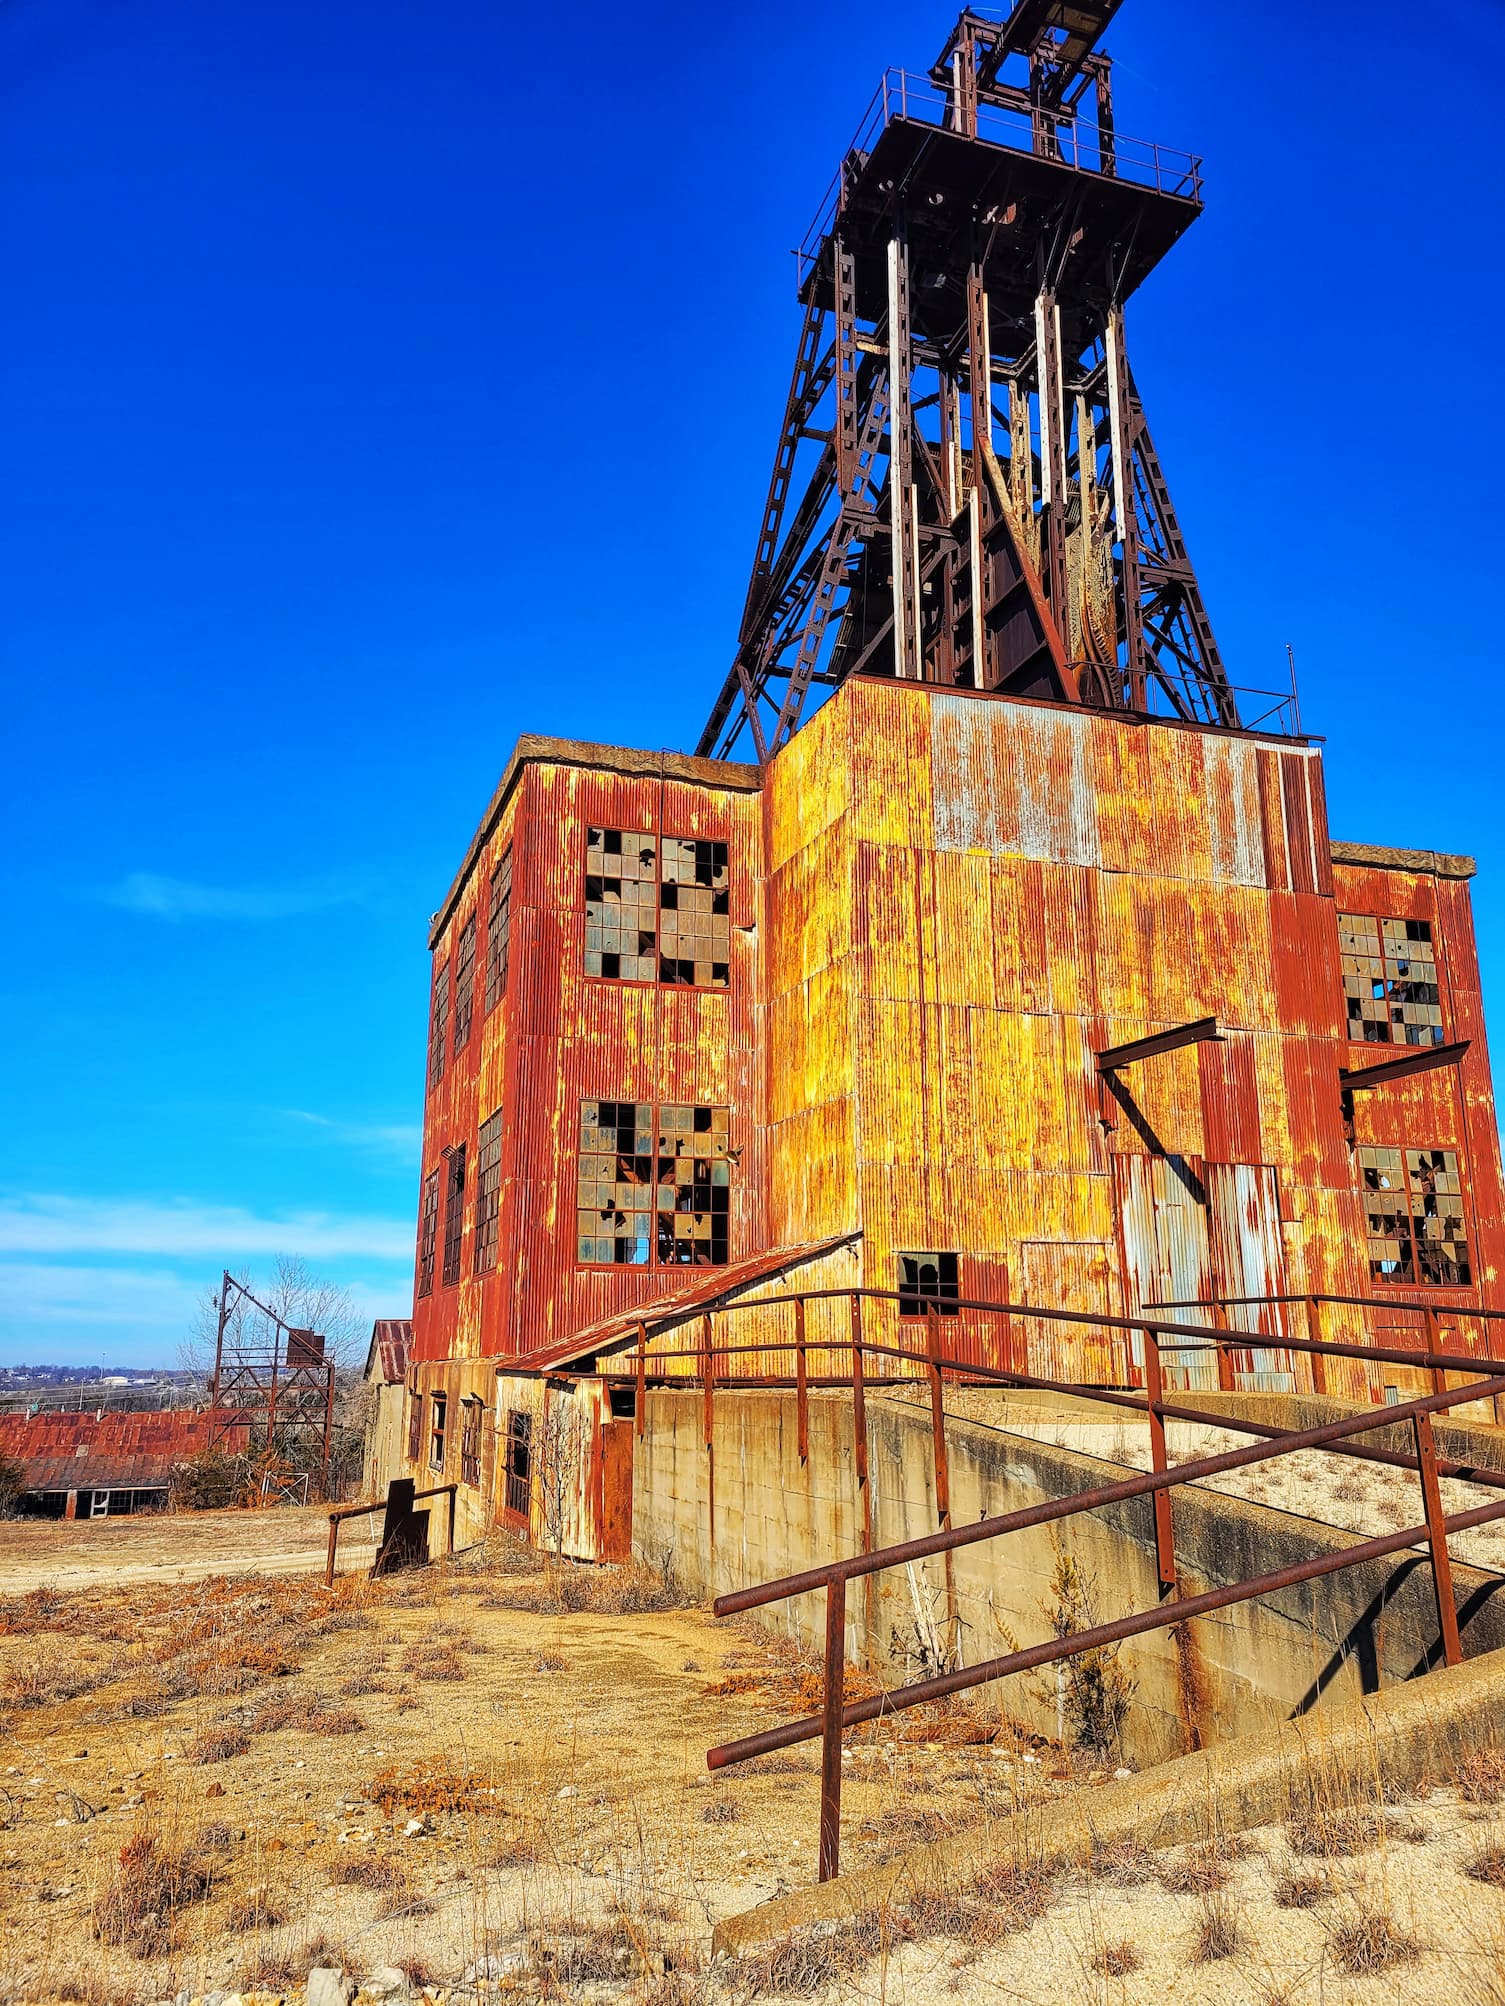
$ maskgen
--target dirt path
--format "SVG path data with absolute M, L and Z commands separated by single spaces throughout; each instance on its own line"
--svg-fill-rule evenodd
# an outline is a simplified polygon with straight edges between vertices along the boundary
M 65 1592 L 130 1583 L 198 1581 L 226 1573 L 296 1574 L 325 1566 L 328 1529 L 327 1507 L 308 1506 L 253 1512 L 238 1510 L 170 1515 L 124 1515 L 97 1521 L 11 1520 L 0 1524 L 0 1595 L 22 1594 L 44 1585 Z M 373 1530 L 381 1522 L 375 1515 L 342 1526 L 338 1567 L 342 1573 L 370 1566 Z

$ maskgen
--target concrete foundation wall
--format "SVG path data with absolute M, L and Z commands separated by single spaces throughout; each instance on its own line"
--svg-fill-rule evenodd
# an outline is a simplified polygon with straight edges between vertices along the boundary
M 1352 1699 L 1416 1675 L 1437 1652 L 1437 1620 L 1430 1568 L 1422 1556 L 1366 1564 L 1194 1621 L 1179 1637 L 1165 1631 L 1128 1642 L 1123 1659 L 1138 1683 L 1123 1752 L 1141 1764 L 1273 1725 L 1321 1703 Z M 633 1551 L 656 1564 L 668 1557 L 688 1590 L 707 1597 L 860 1551 L 862 1518 L 849 1396 L 811 1396 L 809 1461 L 799 1461 L 793 1395 L 747 1392 L 717 1401 L 711 1452 L 704 1445 L 701 1395 L 650 1392 L 646 1436 L 635 1445 Z M 952 1557 L 959 1657 L 970 1664 L 1050 1636 L 1053 1574 L 1062 1553 L 1070 1553 L 1088 1577 L 1097 1621 L 1149 1607 L 1157 1601 L 1151 1505 L 1147 1498 L 961 1550 Z M 1187 1595 L 1352 1544 L 1350 1535 L 1292 1515 L 1188 1487 L 1173 1496 L 1177 1554 Z M 953 1522 L 959 1525 L 1117 1480 L 1123 1468 L 970 1419 L 947 1421 Z M 886 1571 L 849 1595 L 849 1651 L 876 1668 L 918 1677 L 948 1644 L 949 1603 L 944 1562 Z M 906 1399 L 869 1398 L 869 1501 L 875 1547 L 915 1537 L 936 1529 L 929 1408 Z M 1466 1656 L 1505 1645 L 1505 1578 L 1456 1566 L 1455 1585 Z M 1052 1671 L 982 1690 L 1012 1716 L 1057 1732 Z M 822 1633 L 824 1597 L 816 1593 L 766 1611 L 766 1621 L 814 1643 Z

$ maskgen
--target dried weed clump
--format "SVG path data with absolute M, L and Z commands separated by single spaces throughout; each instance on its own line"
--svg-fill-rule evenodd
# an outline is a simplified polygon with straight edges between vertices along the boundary
M 403 1865 L 389 1853 L 362 1851 L 336 1861 L 330 1869 L 329 1878 L 338 1884 L 386 1892 L 408 1885 L 408 1875 Z
M 184 1751 L 186 1759 L 195 1764 L 208 1764 L 235 1758 L 246 1753 L 250 1747 L 250 1737 L 237 1723 L 222 1721 L 200 1731 L 187 1745 Z
M 538 1614 L 587 1613 L 605 1615 L 629 1615 L 655 1613 L 688 1606 L 689 1597 L 675 1584 L 666 1569 L 656 1569 L 636 1561 L 614 1566 L 579 1566 L 551 1558 L 539 1573 L 497 1585 L 480 1606 L 521 1610 Z
M 1505 1848 L 1491 1847 L 1477 1854 L 1466 1864 L 1465 1871 L 1469 1877 L 1496 1888 L 1505 1889 Z
M 165 1843 L 152 1833 L 139 1830 L 120 1852 L 118 1870 L 93 1906 L 92 1927 L 97 1940 L 146 1958 L 170 1948 L 175 1919 L 181 1910 L 207 1899 L 214 1888 L 216 1870 L 214 1862 L 197 1846 L 180 1847 Z
M 1466 1802 L 1482 1805 L 1494 1805 L 1505 1796 L 1505 1755 L 1492 1746 L 1464 1753 L 1450 1779 Z
M 1288 1868 L 1275 1876 L 1273 1887 L 1276 1906 L 1288 1909 L 1306 1909 L 1317 1905 L 1331 1896 L 1334 1890 L 1327 1876 L 1321 1873 L 1307 1873 Z
M 438 1812 L 493 1813 L 507 1815 L 509 1809 L 494 1778 L 472 1770 L 451 1768 L 440 1758 L 416 1761 L 406 1767 L 392 1764 L 378 1772 L 365 1786 L 365 1795 L 389 1816 L 400 1806 L 419 1817 Z
M 1424 1947 L 1420 1940 L 1402 1930 L 1386 1915 L 1376 1910 L 1360 1908 L 1354 1915 L 1333 1927 L 1329 1938 L 1334 1960 L 1341 1970 L 1356 1976 L 1372 1975 L 1415 1961 Z
M 264 1887 L 252 1887 L 236 1897 L 229 1909 L 226 1921 L 232 1931 L 243 1933 L 263 1930 L 286 1922 L 289 1912 L 283 1900 L 277 1891 Z
M 461 1683 L 468 1675 L 465 1663 L 451 1644 L 441 1643 L 416 1643 L 405 1652 L 402 1662 L 403 1671 L 422 1682 Z
M 1376 1809 L 1348 1807 L 1344 1808 L 1314 1808 L 1299 1812 L 1287 1822 L 1287 1839 L 1292 1851 L 1300 1855 L 1329 1858 L 1350 1856 L 1378 1845 L 1387 1836 L 1414 1842 L 1425 1836 L 1415 1821 L 1391 1818 Z
M 1143 1958 L 1133 1942 L 1128 1939 L 1104 1946 L 1101 1961 L 1104 1974 L 1109 1977 L 1128 1977 L 1142 1968 Z
M 1141 1841 L 1129 1836 L 1093 1848 L 1085 1870 L 1093 1878 L 1101 1878 L 1118 1887 L 1138 1887 L 1155 1877 L 1158 1864 L 1155 1852 Z
M 1225 1888 L 1231 1878 L 1231 1864 L 1249 1855 L 1252 1846 L 1241 1834 L 1219 1835 L 1191 1846 L 1176 1859 L 1160 1864 L 1157 1875 L 1168 1892 L 1204 1896 Z

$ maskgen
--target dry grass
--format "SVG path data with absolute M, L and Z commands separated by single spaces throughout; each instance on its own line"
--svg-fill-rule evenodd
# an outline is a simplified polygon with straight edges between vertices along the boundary
M 1124 1838 L 1093 1848 L 1085 1870 L 1090 1877 L 1104 1879 L 1113 1885 L 1124 1888 L 1141 1886 L 1156 1876 L 1159 1863 L 1153 1850 L 1136 1838 Z
M 420 1818 L 439 1812 L 496 1813 L 506 1815 L 509 1809 L 493 1776 L 449 1766 L 440 1758 L 416 1761 L 405 1768 L 391 1765 L 378 1772 L 365 1787 L 365 1795 L 391 1817 L 399 1805 Z
M 314 1712 L 302 1723 L 306 1732 L 327 1736 L 339 1736 L 366 1732 L 366 1723 L 360 1715 L 347 1708 L 330 1708 L 324 1707 Z
M 1393 1816 L 1372 1808 L 1345 1807 L 1308 1809 L 1291 1817 L 1286 1827 L 1288 1843 L 1295 1854 L 1326 1858 L 1347 1857 L 1372 1848 L 1388 1838 L 1419 1844 L 1425 1837 L 1424 1829 L 1413 1819 Z
M 1340 1969 L 1353 1975 L 1374 1975 L 1415 1961 L 1425 1946 L 1418 1939 L 1398 1927 L 1388 1916 L 1373 1909 L 1359 1908 L 1354 1915 L 1332 1927 L 1329 1940 L 1334 1960 Z
M 635 1561 L 618 1566 L 576 1565 L 551 1559 L 535 1575 L 496 1586 L 481 1606 L 520 1610 L 541 1614 L 590 1613 L 600 1615 L 629 1615 L 653 1613 L 686 1607 L 689 1599 L 664 1570 L 651 1568 Z
M 235 1932 L 244 1933 L 263 1930 L 286 1922 L 289 1911 L 280 1893 L 263 1885 L 245 1890 L 231 1904 L 226 1917 L 227 1927 Z
M 734 1800 L 727 1798 L 718 1798 L 704 1805 L 699 1814 L 702 1821 L 708 1824 L 728 1824 L 737 1822 L 741 1816 L 740 1808 Z
M 1121 1978 L 1131 1976 L 1142 1967 L 1143 1958 L 1133 1942 L 1127 1939 L 1105 1946 L 1101 1955 L 1101 1966 L 1105 1976 Z
M 1466 1802 L 1481 1805 L 1494 1805 L 1505 1796 L 1505 1756 L 1493 1746 L 1466 1753 L 1459 1761 L 1450 1779 Z
M 1274 1882 L 1274 1896 L 1277 1906 L 1288 1909 L 1302 1910 L 1315 1906 L 1329 1898 L 1334 1891 L 1327 1876 L 1321 1873 L 1305 1873 L 1292 1868 L 1277 1873 Z
M 186 1746 L 184 1752 L 186 1759 L 195 1764 L 210 1764 L 244 1755 L 250 1748 L 250 1737 L 240 1726 L 228 1721 L 222 1721 L 199 1732 Z
M 386 1892 L 408 1885 L 408 1875 L 402 1864 L 389 1853 L 363 1850 L 336 1861 L 329 1870 L 329 1879 L 338 1884 Z
M 1466 1864 L 1465 1871 L 1469 1877 L 1496 1888 L 1505 1889 L 1505 1849 L 1493 1846 L 1477 1854 Z
M 1231 1877 L 1231 1864 L 1249 1854 L 1250 1844 L 1240 1835 L 1221 1835 L 1191 1846 L 1179 1858 L 1161 1863 L 1157 1870 L 1159 1881 L 1170 1893 L 1208 1895 L 1226 1887 Z
M 164 1842 L 151 1832 L 138 1831 L 120 1852 L 118 1870 L 93 1906 L 92 1925 L 95 1936 L 102 1942 L 131 1951 L 140 1958 L 155 1955 L 171 1946 L 175 1921 L 181 1910 L 208 1899 L 215 1884 L 216 1868 L 212 1859 L 197 1846 L 178 1847 Z

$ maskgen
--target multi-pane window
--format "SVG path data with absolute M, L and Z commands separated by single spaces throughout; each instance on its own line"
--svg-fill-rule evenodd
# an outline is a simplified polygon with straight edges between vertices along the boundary
M 638 1265 L 721 1265 L 728 1261 L 730 1173 L 728 1109 L 674 1104 L 655 1110 L 648 1104 L 590 1100 L 581 1104 L 581 1137 L 578 1173 L 578 1260 L 583 1264 Z
M 901 1317 L 922 1316 L 935 1312 L 948 1316 L 956 1314 L 959 1297 L 958 1256 L 953 1252 L 899 1253 L 899 1313 Z
M 1383 1284 L 1465 1286 L 1472 1282 L 1457 1154 L 1451 1150 L 1365 1146 L 1358 1151 L 1366 1203 L 1369 1263 L 1372 1279 Z
M 447 1401 L 445 1396 L 434 1394 L 431 1399 L 430 1447 L 429 1454 L 430 1465 L 435 1471 L 442 1472 L 445 1466 Z
M 480 1400 L 472 1398 L 466 1400 L 462 1408 L 462 1423 L 460 1457 L 460 1480 L 467 1485 L 479 1486 L 481 1479 L 481 1424 L 483 1408 Z
M 611 979 L 722 987 L 729 983 L 730 930 L 728 847 L 725 842 L 591 828 L 587 844 L 585 973 Z
M 498 1109 L 480 1126 L 476 1171 L 476 1194 L 474 1270 L 477 1275 L 491 1272 L 497 1264 L 501 1184 L 502 1110 Z
M 453 1031 L 453 1049 L 457 1054 L 468 1042 L 473 1021 L 476 953 L 476 915 L 473 911 L 460 930 L 455 957 Z
M 408 1423 L 408 1439 L 407 1454 L 409 1462 L 416 1462 L 422 1453 L 423 1399 L 422 1394 L 415 1391 L 410 1396 Z
M 431 1088 L 441 1080 L 445 1071 L 446 1043 L 450 1003 L 450 967 L 448 961 L 438 970 L 433 991 L 429 1040 L 429 1083 Z
M 1442 1044 L 1444 1036 L 1436 959 L 1431 924 L 1425 920 L 1384 918 L 1340 913 L 1339 926 L 1349 1037 L 1351 1041 L 1390 1042 L 1419 1046 Z
M 420 1298 L 428 1297 L 433 1291 L 437 1237 L 440 1171 L 436 1169 L 424 1179 L 421 1195 L 416 1295 Z
M 443 1238 L 442 1282 L 445 1287 L 458 1283 L 460 1275 L 465 1190 L 466 1146 L 462 1144 L 445 1153 L 445 1192 Z
M 512 850 L 509 845 L 490 877 L 487 928 L 485 989 L 485 1010 L 489 1012 L 507 989 L 510 945 L 510 910 L 512 875 Z
M 509 1512 L 526 1517 L 529 1513 L 531 1484 L 531 1414 L 521 1410 L 509 1410 L 506 1420 L 504 1475 L 504 1507 Z

